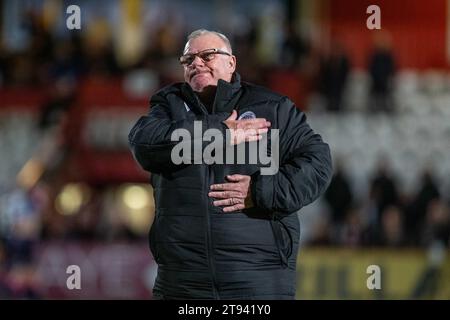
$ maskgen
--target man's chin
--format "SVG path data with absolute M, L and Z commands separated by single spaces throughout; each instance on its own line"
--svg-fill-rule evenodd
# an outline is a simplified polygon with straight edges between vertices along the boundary
M 217 84 L 213 84 L 209 82 L 207 83 L 196 83 L 191 85 L 194 91 L 199 92 L 203 92 L 208 90 L 212 88 L 217 86 Z

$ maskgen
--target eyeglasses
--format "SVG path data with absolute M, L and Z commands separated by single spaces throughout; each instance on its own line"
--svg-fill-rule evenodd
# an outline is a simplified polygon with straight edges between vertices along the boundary
M 212 49 L 206 49 L 194 54 L 186 54 L 180 57 L 179 59 L 180 63 L 184 66 L 188 66 L 192 64 L 195 59 L 196 55 L 197 56 L 205 62 L 209 62 L 210 61 L 214 58 L 216 54 L 221 54 L 231 56 L 231 54 L 227 52 L 223 51 L 219 49 L 214 48 Z

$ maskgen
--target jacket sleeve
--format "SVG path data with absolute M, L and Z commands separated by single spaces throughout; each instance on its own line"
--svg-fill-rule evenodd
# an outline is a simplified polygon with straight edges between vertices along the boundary
M 210 115 L 196 115 L 195 119 L 186 119 L 174 120 L 171 111 L 169 103 L 165 97 L 158 95 L 154 95 L 150 102 L 150 110 L 147 116 L 142 116 L 132 128 L 128 137 L 129 143 L 133 156 L 143 169 L 147 171 L 156 173 L 175 170 L 184 165 L 178 165 L 174 164 L 171 157 L 172 149 L 179 142 L 171 140 L 172 133 L 177 129 L 184 129 L 188 131 L 191 138 L 190 142 L 194 143 L 194 121 L 201 121 L 202 132 L 212 128 L 220 130 L 224 136 L 227 128 L 223 121 L 230 115 L 226 113 L 221 113 Z M 205 145 L 202 140 L 200 144 Z M 196 155 L 192 153 L 192 158 Z
M 284 215 L 295 212 L 317 199 L 326 189 L 331 181 L 332 173 L 332 164 L 329 146 L 322 140 L 321 136 L 315 133 L 307 123 L 305 114 L 301 111 L 287 98 L 283 98 L 279 103 L 277 115 L 278 119 L 280 166 L 278 172 L 273 175 L 262 175 L 258 173 L 252 177 L 251 191 L 253 202 L 257 207 Z

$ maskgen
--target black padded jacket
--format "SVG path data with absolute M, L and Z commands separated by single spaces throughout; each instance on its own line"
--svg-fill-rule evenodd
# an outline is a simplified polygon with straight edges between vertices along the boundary
M 272 92 L 264 88 L 240 81 L 239 74 L 235 73 L 231 82 L 219 80 L 212 111 L 208 112 L 188 84 L 178 83 L 162 89 L 151 97 L 149 114 L 140 118 L 129 133 L 129 143 L 134 157 L 144 170 L 151 172 L 151 182 L 154 190 L 155 206 L 155 218 L 149 234 L 150 249 L 159 267 L 153 291 L 155 297 L 163 299 L 294 299 L 296 291 L 296 265 L 300 228 L 297 211 L 317 199 L 326 190 L 332 175 L 332 166 L 329 146 L 308 126 L 305 114 L 286 97 Z M 171 157 L 173 149 L 177 142 L 170 139 L 174 129 L 185 128 L 191 135 L 192 141 L 197 138 L 194 134 L 194 121 L 201 121 L 202 133 L 209 129 L 217 129 L 225 136 L 227 128 L 223 122 L 231 113 L 234 108 L 240 115 L 248 111 L 271 122 L 271 129 L 279 129 L 279 168 L 276 174 L 261 175 L 262 164 L 174 164 Z M 222 209 L 211 204 L 215 200 L 208 197 L 210 185 L 227 182 L 225 177 L 232 174 L 252 175 L 251 195 L 255 207 L 232 213 L 223 213 Z M 200 144 L 203 151 L 208 143 L 202 140 Z

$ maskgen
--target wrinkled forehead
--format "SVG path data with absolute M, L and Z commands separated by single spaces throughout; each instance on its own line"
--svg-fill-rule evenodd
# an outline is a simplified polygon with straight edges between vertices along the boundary
M 205 34 L 190 40 L 187 42 L 183 51 L 183 54 L 192 53 L 196 53 L 203 50 L 208 49 L 215 48 L 224 50 L 228 51 L 225 42 L 218 36 L 214 34 Z

